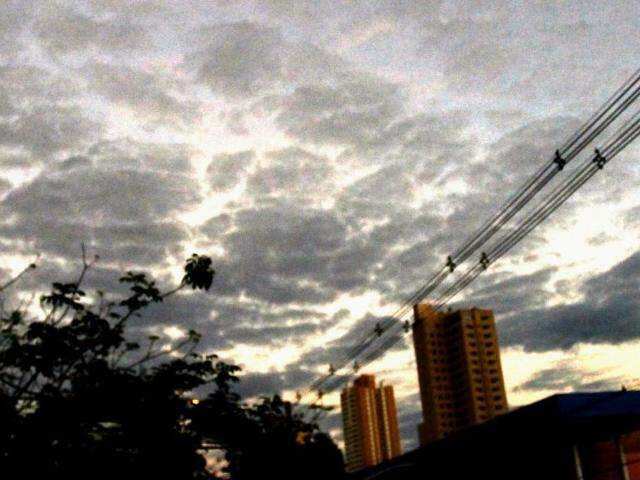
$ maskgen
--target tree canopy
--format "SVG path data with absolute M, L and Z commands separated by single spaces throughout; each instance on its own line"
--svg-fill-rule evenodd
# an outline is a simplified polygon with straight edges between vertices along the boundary
M 120 298 L 108 298 L 101 292 L 84 292 L 83 281 L 96 259 L 88 260 L 83 248 L 81 273 L 71 282 L 53 282 L 50 292 L 40 296 L 40 314 L 27 302 L 10 309 L 2 303 L 0 321 L 0 472 L 14 474 L 6 478 L 114 479 L 118 477 L 184 479 L 214 478 L 206 460 L 217 453 L 226 459 L 222 475 L 237 479 L 278 478 L 340 478 L 343 474 L 342 456 L 329 436 L 321 432 L 313 419 L 308 421 L 302 411 L 276 395 L 250 404 L 243 402 L 234 389 L 241 368 L 220 360 L 216 355 L 196 352 L 200 335 L 194 331 L 169 346 L 155 335 L 138 342 L 129 338 L 128 329 L 150 305 L 163 302 L 183 289 L 209 290 L 215 275 L 210 258 L 193 254 L 185 263 L 183 280 L 174 288 L 162 292 L 153 278 L 142 272 L 127 272 L 119 279 L 129 292 Z M 0 300 L 37 266 L 33 264 L 0 285 Z M 195 393 L 209 391 L 203 398 L 195 399 Z

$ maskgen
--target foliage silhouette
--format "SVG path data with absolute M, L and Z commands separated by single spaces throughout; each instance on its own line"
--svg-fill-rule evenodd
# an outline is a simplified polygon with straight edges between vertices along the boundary
M 129 289 L 126 297 L 110 299 L 100 292 L 90 295 L 82 289 L 83 281 L 98 257 L 88 261 L 83 247 L 81 272 L 73 282 L 54 282 L 50 292 L 40 297 L 41 315 L 35 318 L 33 305 L 21 304 L 17 309 L 0 309 L 0 470 L 5 478 L 95 479 L 132 478 L 203 479 L 217 476 L 206 463 L 215 453 L 224 455 L 226 466 L 221 473 L 234 479 L 281 478 L 340 478 L 343 474 L 342 456 L 332 440 L 279 396 L 262 398 L 258 404 L 246 405 L 232 387 L 239 381 L 239 367 L 220 361 L 216 355 L 203 355 L 194 351 L 201 336 L 192 330 L 179 342 L 168 345 L 155 335 L 140 343 L 127 339 L 127 328 L 148 306 L 161 302 L 185 288 L 208 291 L 215 275 L 210 258 L 193 254 L 186 262 L 184 276 L 178 286 L 163 293 L 152 278 L 140 272 L 127 272 L 119 281 Z M 0 286 L 0 299 L 36 266 L 32 264 Z M 196 389 L 212 392 L 200 401 L 192 399 Z

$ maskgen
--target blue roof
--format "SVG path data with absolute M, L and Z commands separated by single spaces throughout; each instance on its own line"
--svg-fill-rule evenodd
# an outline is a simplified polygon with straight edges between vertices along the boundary
M 640 415 L 640 391 L 614 391 L 612 392 L 600 392 L 557 394 L 515 410 L 507 414 L 507 418 L 511 416 L 544 416 L 558 419 L 563 418 L 568 419 L 575 418 L 630 415 Z

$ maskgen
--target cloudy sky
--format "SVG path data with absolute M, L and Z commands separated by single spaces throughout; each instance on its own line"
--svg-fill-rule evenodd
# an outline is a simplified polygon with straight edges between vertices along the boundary
M 180 263 L 194 251 L 213 256 L 218 274 L 210 295 L 181 295 L 140 321 L 138 328 L 175 338 L 191 327 L 204 334 L 203 346 L 245 366 L 242 390 L 247 395 L 283 391 L 290 396 L 326 370 L 332 354 L 372 326 L 422 284 L 467 235 L 480 225 L 640 64 L 640 5 L 634 1 L 579 2 L 497 1 L 184 1 L 4 1 L 0 3 L 0 273 L 7 275 L 40 253 L 42 266 L 23 288 L 36 288 L 77 270 L 81 241 L 102 259 L 87 281 L 109 292 L 120 269 L 146 269 L 164 277 L 178 276 Z M 495 309 L 510 404 L 521 405 L 561 390 L 612 388 L 640 375 L 640 250 L 639 149 L 635 146 L 625 151 L 517 249 L 490 270 L 457 303 Z M 415 444 L 419 403 L 411 348 L 399 348 L 369 368 L 395 387 L 406 448 Z M 336 414 L 325 423 L 340 438 Z

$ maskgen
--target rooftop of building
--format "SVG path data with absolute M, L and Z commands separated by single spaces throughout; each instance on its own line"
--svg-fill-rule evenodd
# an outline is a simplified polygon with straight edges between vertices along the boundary
M 443 465 L 463 459 L 469 463 L 479 459 L 502 462 L 523 450 L 552 452 L 562 445 L 600 441 L 640 429 L 640 391 L 614 391 L 609 392 L 557 394 L 523 407 L 513 409 L 508 413 L 482 423 L 457 432 L 446 438 L 418 448 L 390 461 L 353 474 L 353 479 L 387 479 L 396 478 L 393 472 L 398 472 L 397 478 L 412 478 L 405 470 L 419 470 L 425 465 Z

